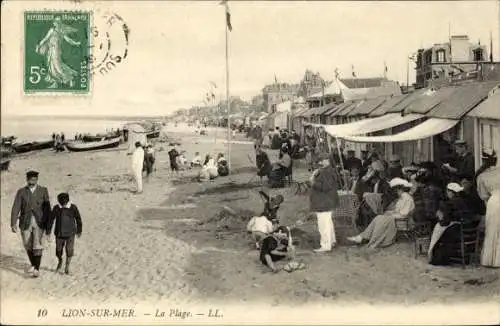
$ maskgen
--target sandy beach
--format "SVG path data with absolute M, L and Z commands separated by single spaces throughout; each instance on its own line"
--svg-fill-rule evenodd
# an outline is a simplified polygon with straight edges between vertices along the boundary
M 252 145 L 239 135 L 239 142 L 232 145 L 233 175 L 203 184 L 190 181 L 195 171 L 187 171 L 180 177 L 169 176 L 167 144 L 156 144 L 157 156 L 156 171 L 149 181 L 144 181 L 144 194 L 136 195 L 130 171 L 130 157 L 126 155 L 125 145 L 116 150 L 82 153 L 57 153 L 46 151 L 18 156 L 12 161 L 10 171 L 1 174 L 1 274 L 2 299 L 70 301 L 89 300 L 98 302 L 118 300 L 148 301 L 167 300 L 172 303 L 190 302 L 263 303 L 275 306 L 316 302 L 352 302 L 408 304 L 422 303 L 481 302 L 498 300 L 500 291 L 499 271 L 482 268 L 439 268 L 428 265 L 423 257 L 414 260 L 411 243 L 402 241 L 386 249 L 374 251 L 347 245 L 344 239 L 357 231 L 340 224 L 337 228 L 338 247 L 330 254 L 316 256 L 310 251 L 318 242 L 314 219 L 307 222 L 298 232 L 303 244 L 298 249 L 299 259 L 307 265 L 307 269 L 291 273 L 270 273 L 258 262 L 258 255 L 246 233 L 244 227 L 249 217 L 262 211 L 262 202 L 258 196 L 259 182 L 254 176 Z M 24 185 L 25 173 L 29 168 L 40 171 L 39 183 L 49 189 L 53 205 L 58 192 L 67 191 L 80 209 L 83 219 L 83 236 L 77 240 L 72 276 L 56 275 L 55 243 L 50 243 L 43 257 L 41 275 L 38 279 L 29 278 L 23 273 L 27 260 L 19 235 L 10 232 L 10 210 L 16 190 Z M 226 150 L 223 141 L 214 142 L 212 130 L 206 137 L 184 132 L 167 133 L 180 139 L 189 159 L 195 151 L 217 153 Z M 283 224 L 290 224 L 308 215 L 308 197 L 296 195 L 288 188 L 270 191 L 283 194 L 286 199 L 279 213 Z M 240 219 L 221 219 L 224 206 L 240 215 Z M 295 180 L 305 180 L 309 174 L 298 161 Z

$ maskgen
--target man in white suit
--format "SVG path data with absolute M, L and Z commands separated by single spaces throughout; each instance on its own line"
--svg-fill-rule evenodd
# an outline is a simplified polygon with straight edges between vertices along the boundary
M 135 180 L 136 180 L 137 188 L 137 193 L 142 193 L 142 174 L 144 162 L 144 154 L 145 156 L 144 150 L 140 142 L 136 142 L 135 145 L 135 149 L 132 155 L 132 168 Z

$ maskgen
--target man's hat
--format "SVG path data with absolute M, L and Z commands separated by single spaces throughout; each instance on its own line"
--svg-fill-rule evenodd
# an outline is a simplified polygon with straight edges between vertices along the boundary
M 467 145 L 466 141 L 462 140 L 457 140 L 453 143 L 456 145 L 461 146 L 465 146 Z
M 346 153 L 355 153 L 355 150 L 350 149 L 346 151 L 348 152 Z
M 34 177 L 38 177 L 39 176 L 39 172 L 32 170 L 31 170 L 26 173 L 26 177 L 29 179 Z

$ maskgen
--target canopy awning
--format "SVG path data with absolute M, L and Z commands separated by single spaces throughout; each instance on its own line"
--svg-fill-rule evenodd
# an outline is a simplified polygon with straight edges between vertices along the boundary
M 411 114 L 404 116 L 394 113 L 375 118 L 361 120 L 354 122 L 345 124 L 333 125 L 311 124 L 307 124 L 317 127 L 323 127 L 329 135 L 335 137 L 359 135 L 366 134 L 398 126 L 421 118 L 424 116 L 417 114 Z
M 478 106 L 468 113 L 468 116 L 479 118 L 488 119 L 500 120 L 500 91 L 496 91 L 484 101 L 479 104 Z
M 365 143 L 398 142 L 412 141 L 422 139 L 428 138 L 446 131 L 455 126 L 460 120 L 451 119 L 431 118 L 405 131 L 393 135 L 379 136 L 346 136 L 341 138 L 353 142 Z

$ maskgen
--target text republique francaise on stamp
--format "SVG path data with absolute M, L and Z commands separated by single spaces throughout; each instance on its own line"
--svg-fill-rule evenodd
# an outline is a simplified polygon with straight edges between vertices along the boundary
M 90 35 L 91 31 L 91 11 L 29 11 L 24 13 L 24 93 L 50 93 L 54 92 L 89 93 L 91 89 L 90 66 L 88 59 L 91 55 Z

